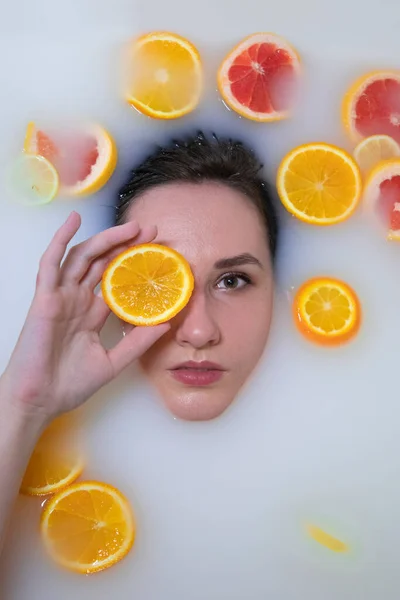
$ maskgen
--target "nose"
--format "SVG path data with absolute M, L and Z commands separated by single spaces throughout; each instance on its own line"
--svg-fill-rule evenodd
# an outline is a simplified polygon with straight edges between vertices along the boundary
M 206 294 L 195 290 L 188 304 L 177 317 L 176 339 L 179 344 L 184 346 L 189 345 L 197 349 L 213 346 L 219 343 L 221 336 L 219 327 L 211 306 L 211 299 L 207 298 Z

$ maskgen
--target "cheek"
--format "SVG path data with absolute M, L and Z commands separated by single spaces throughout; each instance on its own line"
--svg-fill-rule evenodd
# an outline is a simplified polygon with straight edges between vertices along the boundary
M 260 290 L 250 295 L 233 298 L 227 302 L 220 312 L 220 319 L 223 338 L 233 350 L 242 358 L 243 347 L 246 346 L 246 354 L 258 354 L 263 350 L 269 334 L 272 312 L 272 292 Z

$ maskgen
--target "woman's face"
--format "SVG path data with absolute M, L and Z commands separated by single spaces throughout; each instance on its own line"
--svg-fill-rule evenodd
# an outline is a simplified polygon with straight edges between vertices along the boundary
M 177 183 L 154 187 L 134 201 L 129 213 L 129 219 L 137 219 L 141 226 L 157 225 L 158 232 L 155 242 L 169 246 L 181 253 L 189 261 L 195 280 L 195 287 L 189 303 L 171 322 L 171 330 L 142 357 L 141 364 L 150 381 L 154 384 L 169 410 L 177 417 L 188 420 L 207 420 L 217 417 L 230 405 L 258 362 L 267 341 L 271 321 L 273 294 L 273 273 L 265 228 L 257 210 L 245 196 L 223 184 L 209 182 L 200 184 Z

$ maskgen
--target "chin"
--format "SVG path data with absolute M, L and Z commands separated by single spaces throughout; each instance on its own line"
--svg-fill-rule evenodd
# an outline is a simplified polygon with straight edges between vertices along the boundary
M 225 390 L 212 390 L 183 390 L 178 393 L 169 393 L 165 390 L 158 390 L 168 410 L 177 418 L 189 421 L 206 421 L 214 419 L 220 416 L 232 403 L 236 397 L 236 393 L 229 393 Z

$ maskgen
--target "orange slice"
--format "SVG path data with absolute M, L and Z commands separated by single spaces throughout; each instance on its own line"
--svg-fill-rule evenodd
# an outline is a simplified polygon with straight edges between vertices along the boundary
M 390 136 L 400 143 L 400 71 L 392 70 L 384 70 L 366 74 L 355 81 L 344 96 L 342 107 L 342 118 L 345 128 L 353 139 L 357 141 L 365 137 L 377 134 L 384 134 Z
M 351 216 L 355 210 L 360 200 L 362 188 L 361 174 L 355 161 L 348 153 L 337 147 L 323 143 L 311 143 L 296 148 L 287 154 L 282 161 L 278 170 L 277 179 L 277 189 L 282 203 L 289 212 L 304 222 L 315 225 L 332 225 L 343 221 Z
M 41 535 L 49 555 L 59 564 L 73 571 L 87 574 L 106 569 L 110 567 L 125 557 L 132 547 L 135 537 L 135 524 L 132 512 L 127 500 L 118 490 L 107 484 L 96 482 L 84 482 L 74 484 L 54 496 L 46 503 L 41 520 Z
M 362 140 L 356 147 L 353 154 L 355 159 L 361 170 L 365 174 L 383 160 L 387 160 L 400 155 L 400 146 L 394 139 L 386 135 L 374 135 Z
M 155 325 L 169 320 L 185 307 L 191 296 L 194 284 L 193 276 L 189 264 L 179 253 L 172 249 L 158 244 L 143 244 L 131 248 L 123 252 L 112 261 L 103 275 L 102 286 L 103 298 L 113 312 L 123 320 L 135 325 Z
M 53 494 L 69 485 L 81 475 L 84 467 L 84 462 L 80 452 L 74 444 L 74 439 L 70 417 L 60 417 L 53 422 L 44 432 L 36 445 L 23 478 L 20 489 L 21 493 L 34 496 Z
M 245 38 L 231 51 L 221 64 L 218 74 L 218 88 L 226 104 L 232 109 L 242 116 L 260 122 L 280 120 L 289 117 L 299 82 L 300 68 L 300 61 L 297 53 L 286 40 L 272 33 L 257 33 Z
M 31 122 L 27 128 L 24 146 L 24 151 L 29 155 L 33 154 L 42 156 L 52 163 L 60 177 L 61 187 L 60 191 L 62 195 L 71 196 L 83 196 L 95 193 L 105 185 L 113 173 L 117 163 L 117 151 L 115 143 L 110 134 L 103 128 L 96 124 L 87 125 L 79 130 L 50 131 L 46 132 L 36 127 L 35 123 Z
M 336 553 L 344 553 L 349 551 L 348 546 L 342 541 L 336 538 L 317 526 L 309 524 L 307 527 L 308 534 L 319 544 Z
M 387 239 L 391 241 L 400 241 L 400 158 L 380 162 L 369 174 L 365 184 L 364 195 L 364 205 L 367 211 L 372 214 L 376 214 L 383 222 L 387 232 Z
M 126 100 L 139 111 L 151 117 L 161 119 L 172 119 L 184 116 L 194 110 L 198 104 L 202 89 L 202 67 L 199 52 L 191 42 L 181 36 L 167 32 L 154 32 L 138 38 L 130 45 L 127 55 L 127 67 Z
M 303 284 L 296 294 L 293 305 L 295 323 L 302 334 L 310 340 L 323 345 L 336 345 L 350 340 L 357 332 L 360 326 L 361 316 L 360 303 L 354 291 L 345 283 L 336 279 L 324 277 L 311 279 Z

